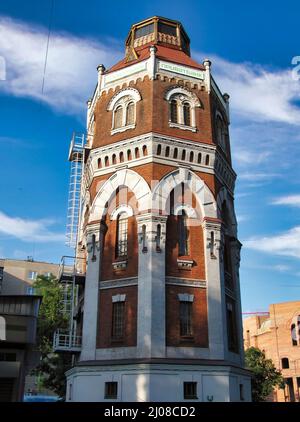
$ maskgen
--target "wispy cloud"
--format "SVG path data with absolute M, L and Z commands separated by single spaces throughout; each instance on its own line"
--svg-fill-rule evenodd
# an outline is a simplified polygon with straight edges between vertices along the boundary
M 29 242 L 33 241 L 38 242 L 63 242 L 65 238 L 64 234 L 56 233 L 49 230 L 49 227 L 53 225 L 55 221 L 47 219 L 33 220 L 25 219 L 18 217 L 11 217 L 7 215 L 0 211 L 0 233 L 16 238 L 22 241 Z
M 244 172 L 246 173 L 241 173 L 239 176 L 239 178 L 246 181 L 255 182 L 260 181 L 264 181 L 278 177 L 280 177 L 280 174 L 276 173 L 266 173 Z
M 244 247 L 260 251 L 277 255 L 288 256 L 300 258 L 300 226 L 297 226 L 287 231 L 276 235 L 270 236 L 254 237 L 244 241 L 243 242 Z
M 268 67 L 253 63 L 234 63 L 223 59 L 217 56 L 211 56 L 212 64 L 212 70 L 223 92 L 229 92 L 231 96 L 231 106 L 234 111 L 249 120 L 274 121 L 300 125 L 300 108 L 296 103 L 300 98 L 299 82 L 292 77 L 292 69 L 275 70 Z
M 295 194 L 297 195 L 288 195 L 279 197 L 272 200 L 271 204 L 276 205 L 286 205 L 291 206 L 300 207 L 300 194 Z
M 44 102 L 55 108 L 68 113 L 76 113 L 83 110 L 86 101 L 92 93 L 97 79 L 96 67 L 100 62 L 110 66 L 119 56 L 120 52 L 112 39 L 108 46 L 92 39 L 76 37 L 67 33 L 57 32 L 52 32 L 50 40 L 45 82 L 44 93 L 42 93 L 42 86 L 47 38 L 47 28 L 30 25 L 5 17 L 0 17 L 0 54 L 6 60 L 6 80 L 1 82 L 0 89 L 15 96 L 28 97 Z

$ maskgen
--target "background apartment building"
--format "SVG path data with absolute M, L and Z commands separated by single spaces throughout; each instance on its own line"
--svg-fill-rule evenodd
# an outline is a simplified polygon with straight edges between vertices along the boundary
M 5 259 L 0 259 L 0 268 L 2 268 L 2 281 L 0 277 L 0 295 L 22 295 L 33 294 L 33 288 L 32 286 L 38 275 L 44 275 L 48 276 L 52 273 L 57 278 L 59 270 L 59 264 L 35 261 L 29 256 L 27 260 Z
M 244 327 L 244 343 L 245 349 L 252 347 L 256 347 L 264 351 L 267 358 L 271 358 L 277 368 L 281 370 L 286 383 L 285 390 L 275 390 L 273 397 L 273 401 L 300 401 L 300 301 L 294 301 L 269 305 L 269 314 L 265 313 L 252 316 L 245 319 L 243 323 Z

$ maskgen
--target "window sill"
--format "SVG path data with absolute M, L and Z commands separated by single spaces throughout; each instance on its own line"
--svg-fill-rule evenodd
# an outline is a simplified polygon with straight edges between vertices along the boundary
M 115 271 L 122 270 L 126 269 L 127 265 L 127 259 L 123 260 L 119 260 L 112 263 L 113 270 Z
M 178 270 L 179 269 L 184 270 L 188 270 L 190 271 L 192 269 L 194 261 L 193 260 L 183 259 L 177 259 Z
M 186 396 L 185 395 L 184 400 L 198 400 L 198 397 L 196 396 Z
M 171 122 L 169 122 L 169 126 L 174 128 L 183 129 L 181 130 L 186 130 L 194 132 L 198 131 L 196 130 L 198 129 L 194 126 L 190 126 L 182 124 Z
M 114 129 L 111 130 L 111 135 L 113 135 L 117 133 L 123 132 L 130 129 L 133 129 L 137 126 L 134 124 L 130 125 L 129 125 Z

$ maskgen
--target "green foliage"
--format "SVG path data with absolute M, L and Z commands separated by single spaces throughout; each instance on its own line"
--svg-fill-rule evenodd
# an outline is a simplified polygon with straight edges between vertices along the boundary
M 280 371 L 277 370 L 272 360 L 265 357 L 265 353 L 259 349 L 254 347 L 251 347 L 246 350 L 245 355 L 245 359 L 246 367 L 251 370 L 253 374 L 252 385 L 252 400 L 255 402 L 265 401 L 270 394 L 271 394 L 275 387 L 284 388 L 284 380 Z
M 40 308 L 37 326 L 37 345 L 41 355 L 40 365 L 34 370 L 35 374 L 42 374 L 42 380 L 43 386 L 55 392 L 60 397 L 64 397 L 66 388 L 65 371 L 71 367 L 71 357 L 66 354 L 54 354 L 52 348 L 54 332 L 58 329 L 66 329 L 68 326 L 68 318 L 62 313 L 61 290 L 61 286 L 56 278 L 52 274 L 49 276 L 38 276 L 34 284 L 36 294 L 41 295 L 43 298 Z

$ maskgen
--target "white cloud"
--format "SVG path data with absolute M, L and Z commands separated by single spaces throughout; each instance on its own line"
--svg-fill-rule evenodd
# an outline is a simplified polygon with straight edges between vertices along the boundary
M 280 177 L 280 175 L 276 173 L 266 173 L 244 172 L 246 173 L 241 173 L 238 178 L 246 181 L 255 182 L 260 181 L 264 181 L 278 177 Z
M 48 229 L 48 227 L 54 224 L 54 221 L 45 219 L 35 220 L 23 219 L 19 217 L 11 217 L 7 215 L 0 211 L 0 233 L 2 233 L 26 242 L 30 241 L 41 242 L 63 242 L 65 239 L 65 235 L 63 234 L 53 232 Z
M 47 30 L 43 27 L 32 26 L 12 19 L 0 16 L 0 56 L 3 56 L 6 62 L 6 80 L 1 82 L 0 89 L 16 96 L 28 97 L 45 102 L 51 106 L 69 113 L 76 113 L 84 109 L 86 101 L 92 94 L 97 80 L 96 66 L 100 63 L 111 65 L 120 54 L 113 41 L 108 46 L 91 39 L 79 38 L 66 33 L 53 32 L 50 39 L 44 90 L 42 94 L 42 86 L 47 40 Z
M 294 102 L 300 99 L 300 83 L 292 77 L 292 69 L 276 70 L 254 63 L 233 63 L 216 56 L 212 56 L 212 71 L 218 84 L 223 92 L 228 92 L 231 97 L 231 107 L 234 112 L 239 114 L 249 120 L 274 121 L 300 125 L 300 109 Z
M 272 236 L 261 237 L 257 237 L 251 238 L 243 242 L 244 247 L 260 251 L 277 255 L 288 256 L 300 258 L 300 226 L 297 226 L 289 230 L 280 234 Z
M 274 199 L 271 203 L 271 204 L 276 205 L 288 205 L 293 206 L 300 207 L 300 195 L 288 195 L 280 197 Z

